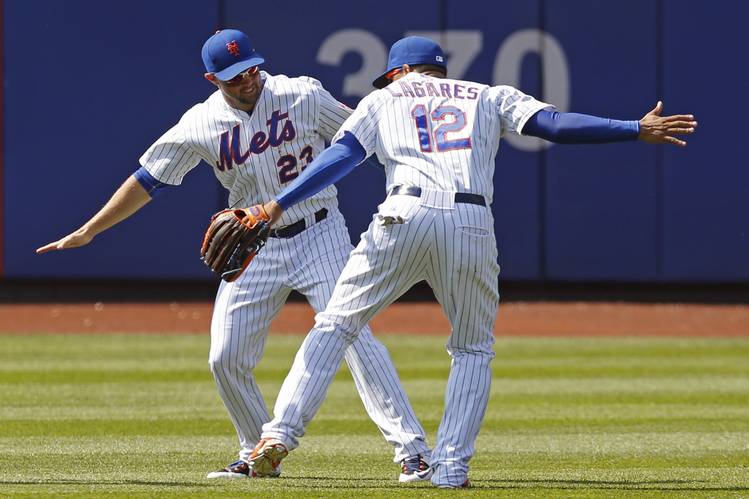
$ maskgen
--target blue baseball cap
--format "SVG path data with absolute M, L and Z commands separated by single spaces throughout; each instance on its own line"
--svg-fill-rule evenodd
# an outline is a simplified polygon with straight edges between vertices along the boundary
M 264 62 L 264 58 L 255 51 L 250 40 L 245 33 L 234 29 L 219 30 L 204 43 L 201 54 L 207 72 L 212 73 L 221 81 L 229 80 L 241 72 L 253 66 L 259 65 Z
M 394 43 L 390 49 L 387 67 L 386 71 L 373 81 L 373 86 L 377 88 L 383 88 L 391 82 L 386 77 L 387 73 L 406 64 L 410 65 L 427 64 L 439 66 L 446 69 L 446 63 L 445 56 L 440 46 L 435 42 L 428 38 L 417 36 L 409 36 L 401 39 Z

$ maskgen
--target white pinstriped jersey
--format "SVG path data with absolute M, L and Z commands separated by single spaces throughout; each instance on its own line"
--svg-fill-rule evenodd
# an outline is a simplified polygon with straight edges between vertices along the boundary
M 363 99 L 349 119 L 343 124 L 336 137 L 350 130 L 369 154 L 376 153 L 385 168 L 387 189 L 395 185 L 412 185 L 439 191 L 476 193 L 482 195 L 492 202 L 494 162 L 501 136 L 509 132 L 520 134 L 527 120 L 538 111 L 551 106 L 508 86 L 491 87 L 474 82 L 439 78 L 413 72 L 380 90 L 375 91 Z
M 140 158 L 140 162 L 154 178 L 166 184 L 179 185 L 186 174 L 203 160 L 212 167 L 217 178 L 229 192 L 228 206 L 248 206 L 265 202 L 279 193 L 286 184 L 295 178 L 324 148 L 324 142 L 331 139 L 340 126 L 351 113 L 351 109 L 334 99 L 317 80 L 307 77 L 292 78 L 260 72 L 264 85 L 252 115 L 227 105 L 219 90 L 214 92 L 207 100 L 194 106 L 184 114 L 178 123 L 155 142 Z M 336 206 L 336 188 L 331 186 L 286 211 L 277 224 L 282 226 L 312 215 L 322 208 Z

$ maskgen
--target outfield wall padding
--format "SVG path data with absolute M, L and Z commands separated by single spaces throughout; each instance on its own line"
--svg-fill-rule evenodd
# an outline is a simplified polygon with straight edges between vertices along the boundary
M 749 5 L 725 0 L 635 0 L 604 2 L 593 0 L 486 2 L 471 0 L 354 2 L 331 0 L 323 3 L 291 0 L 282 4 L 236 0 L 112 0 L 41 0 L 30 2 L 4 1 L 3 6 L 3 140 L 2 271 L 5 279 L 141 278 L 212 278 L 198 259 L 198 245 L 209 215 L 226 204 L 226 195 L 212 175 L 211 166 L 202 163 L 179 188 L 165 193 L 129 220 L 97 238 L 88 248 L 40 256 L 33 249 L 80 226 L 138 166 L 139 155 L 193 104 L 206 98 L 214 88 L 204 80 L 199 48 L 218 26 L 237 27 L 249 32 L 270 73 L 315 76 L 338 98 L 353 106 L 370 90 L 369 82 L 384 65 L 389 45 L 405 34 L 434 35 L 447 50 L 452 75 L 491 84 L 510 83 L 562 109 L 635 120 L 663 98 L 667 113 L 694 112 L 701 126 L 686 149 L 632 143 L 600 146 L 548 146 L 537 141 L 512 139 L 502 142 L 496 165 L 494 210 L 503 278 L 522 281 L 749 282 L 749 166 L 742 152 L 749 130 L 739 107 L 749 81 L 742 27 Z M 339 183 L 339 200 L 355 242 L 384 196 L 384 176 L 378 167 L 367 164 Z

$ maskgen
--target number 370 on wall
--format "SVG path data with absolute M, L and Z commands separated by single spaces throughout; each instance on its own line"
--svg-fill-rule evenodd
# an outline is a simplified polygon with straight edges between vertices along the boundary
M 505 39 L 497 51 L 494 63 L 492 85 L 502 84 L 519 87 L 522 61 L 530 52 L 540 56 L 544 77 L 541 99 L 554 104 L 559 111 L 564 112 L 569 109 L 570 95 L 570 74 L 566 56 L 559 42 L 549 33 L 536 29 L 528 29 L 515 32 Z M 345 29 L 333 33 L 323 40 L 317 55 L 318 62 L 337 67 L 347 53 L 356 52 L 362 57 L 362 65 L 359 71 L 346 75 L 343 82 L 343 94 L 362 97 L 372 92 L 371 82 L 374 76 L 381 73 L 387 62 L 388 47 L 378 36 L 367 30 L 355 29 Z M 448 57 L 448 76 L 458 79 L 464 78 L 468 68 L 483 48 L 483 32 L 476 30 L 448 30 L 444 31 L 408 31 L 405 36 L 417 35 L 439 40 Z M 552 144 L 532 137 L 523 137 L 508 135 L 503 138 L 516 148 L 525 151 L 537 151 Z

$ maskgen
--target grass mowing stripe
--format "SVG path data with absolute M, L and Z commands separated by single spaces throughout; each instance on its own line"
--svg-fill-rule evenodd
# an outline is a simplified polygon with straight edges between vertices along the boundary
M 685 432 L 657 433 L 612 433 L 608 436 L 583 433 L 572 434 L 510 435 L 490 433 L 478 440 L 476 460 L 481 461 L 489 455 L 509 455 L 528 460 L 525 465 L 530 465 L 537 452 L 541 461 L 565 459 L 578 460 L 580 455 L 601 456 L 613 456 L 634 462 L 642 455 L 664 455 L 667 460 L 679 459 L 703 453 L 725 453 L 724 468 L 732 463 L 732 456 L 742 462 L 749 458 L 748 439 L 749 431 L 707 433 Z M 185 455 L 226 452 L 234 447 L 235 439 L 229 436 L 170 436 L 125 436 L 110 442 L 94 436 L 59 436 L 52 441 L 45 437 L 0 437 L 0 449 L 3 455 L 26 455 L 34 457 L 45 454 L 69 455 L 79 452 L 83 455 L 102 453 L 109 454 L 152 453 L 168 456 L 174 454 Z M 315 456 L 329 459 L 333 452 L 354 456 L 379 454 L 386 460 L 393 456 L 383 438 L 370 432 L 366 435 L 354 435 L 333 439 L 323 435 L 310 435 L 305 437 L 302 445 L 290 455 L 300 460 Z M 748 470 L 741 470 L 746 478 Z
M 655 420 L 662 419 L 671 420 L 675 417 L 702 419 L 715 418 L 716 406 L 706 406 L 700 403 L 690 404 L 616 404 L 612 403 L 590 404 L 579 404 L 572 410 L 569 404 L 552 404 L 539 401 L 503 406 L 498 418 L 502 420 L 569 419 L 572 415 L 577 420 L 622 420 L 630 414 Z M 171 406 L 165 403 L 148 406 L 130 406 L 127 411 L 118 406 L 90 406 L 75 404 L 68 406 L 54 405 L 49 402 L 45 405 L 0 407 L 0 420 L 18 419 L 33 420 L 76 419 L 113 419 L 136 418 L 140 419 L 179 418 L 185 414 L 184 404 L 176 400 Z M 329 413 L 338 419 L 343 418 L 354 420 L 368 418 L 361 405 L 356 403 L 355 397 L 338 395 L 336 403 L 330 398 L 316 419 L 326 418 Z M 215 393 L 211 393 L 208 400 L 190 404 L 189 414 L 197 418 L 224 417 L 225 412 L 214 404 Z M 733 406 L 724 404 L 719 407 L 722 417 L 728 420 L 741 419 L 749 422 L 749 406 L 742 404 Z M 441 414 L 441 407 L 419 405 L 419 417 L 438 419 Z
M 41 436 L 53 434 L 59 436 L 114 436 L 207 435 L 231 435 L 234 431 L 226 416 L 200 417 L 187 414 L 180 418 L 149 418 L 141 419 L 130 417 L 104 420 L 92 419 L 19 420 L 9 419 L 3 420 L 0 437 L 21 436 Z M 540 433 L 575 434 L 582 432 L 600 434 L 613 433 L 640 433 L 649 429 L 654 432 L 692 431 L 696 433 L 735 432 L 747 428 L 745 419 L 705 418 L 675 418 L 671 420 L 634 418 L 608 419 L 599 420 L 570 418 L 558 419 L 485 419 L 482 429 L 510 434 L 515 433 L 536 434 Z M 377 431 L 376 425 L 367 418 L 333 418 L 322 415 L 309 425 L 308 432 L 322 435 L 367 435 Z M 440 420 L 439 413 L 436 418 L 420 418 L 426 431 L 435 432 Z
M 588 459 L 588 466 L 599 468 L 642 468 L 643 456 L 655 454 L 657 458 L 650 461 L 650 466 L 655 469 L 681 466 L 711 468 L 723 468 L 729 462 L 742 467 L 749 467 L 749 452 L 745 449 L 729 449 L 723 444 L 717 451 L 699 447 L 699 442 L 689 442 L 696 450 L 682 450 L 672 453 L 672 448 L 663 449 L 663 445 L 646 448 L 631 453 L 628 449 L 612 453 L 601 452 L 547 453 L 535 447 L 529 452 L 515 446 L 499 447 L 507 442 L 493 437 L 485 441 L 481 440 L 476 458 L 472 463 L 472 467 L 478 469 L 499 464 L 506 469 L 535 470 L 550 468 L 569 469 L 584 459 Z M 124 437 L 108 445 L 103 445 L 100 437 L 60 437 L 51 442 L 46 437 L 26 437 L 0 438 L 0 469 L 9 470 L 2 463 L 13 463 L 22 458 L 34 460 L 52 456 L 74 456 L 86 460 L 114 460 L 122 462 L 147 462 L 152 454 L 180 457 L 187 456 L 200 457 L 215 454 L 216 450 L 233 448 L 235 441 L 234 436 L 212 437 L 203 436 L 189 437 Z M 347 453 L 354 455 L 381 455 L 387 461 L 388 448 L 380 438 L 369 435 L 346 438 L 346 443 L 355 447 Z M 312 437 L 292 455 L 304 459 L 325 459 L 327 455 L 316 447 L 326 445 L 326 437 Z M 76 466 L 75 462 L 55 460 L 59 463 L 66 463 L 70 466 Z M 731 444 L 724 438 L 738 435 L 723 435 L 725 444 Z
M 174 335 L 133 334 L 71 335 L 0 335 L 0 360 L 16 360 L 20 358 L 60 360 L 72 359 L 89 360 L 104 357 L 111 359 L 160 359 L 191 358 L 207 363 L 207 351 L 210 341 L 208 335 L 196 334 Z M 497 361 L 525 358 L 547 360 L 555 358 L 567 358 L 603 360 L 609 357 L 616 359 L 629 357 L 648 358 L 703 358 L 723 355 L 740 360 L 749 354 L 749 341 L 743 338 L 700 339 L 694 338 L 498 338 L 496 342 Z M 377 334 L 378 338 L 391 350 L 394 359 L 412 360 L 414 351 L 423 352 L 425 362 L 448 358 L 443 345 L 448 338 L 401 335 Z M 304 336 L 276 335 L 268 343 L 264 359 L 287 358 L 288 352 L 295 352 Z
M 52 371 L 130 371 L 162 371 L 191 369 L 203 363 L 194 358 L 159 358 L 143 359 L 139 358 L 105 359 L 86 359 L 83 368 L 81 359 L 73 359 L 65 361 L 57 360 L 51 364 L 49 359 L 27 358 L 3 359 L 0 371 L 37 372 Z M 519 370 L 541 366 L 560 368 L 569 368 L 584 363 L 586 367 L 599 369 L 608 368 L 630 369 L 649 368 L 653 362 L 653 357 L 635 355 L 603 358 L 580 357 L 572 355 L 564 357 L 499 358 L 496 362 L 504 369 Z M 716 355 L 707 358 L 694 356 L 658 357 L 658 366 L 663 369 L 671 368 L 678 369 L 690 368 L 695 372 L 702 372 L 702 369 L 720 369 L 730 365 L 743 366 L 746 356 L 733 353 Z M 419 362 L 419 368 L 436 370 L 445 369 L 450 360 L 446 354 L 443 359 Z M 207 372 L 208 366 L 206 361 L 200 370 Z
M 696 374 L 694 366 L 682 366 L 678 367 L 653 365 L 649 367 L 587 367 L 539 366 L 514 369 L 496 366 L 492 370 L 493 377 L 501 379 L 598 379 L 602 377 L 630 377 L 656 380 L 661 377 L 672 378 L 677 376 L 688 382 L 691 379 L 722 376 L 737 377 L 749 376 L 749 363 L 742 364 L 701 367 Z M 129 383 L 183 381 L 203 381 L 210 380 L 210 372 L 206 369 L 149 369 L 145 368 L 129 370 L 115 369 L 88 369 L 40 370 L 0 370 L 0 384 L 4 384 L 105 383 L 110 382 Z M 449 372 L 449 366 L 437 368 L 408 367 L 398 369 L 399 376 L 409 380 L 430 379 L 445 379 Z M 260 381 L 283 379 L 288 371 L 288 367 L 277 367 L 258 370 L 255 377 Z M 351 380 L 351 374 L 343 368 L 335 378 L 339 380 Z
M 492 385 L 491 404 L 514 405 L 542 405 L 549 403 L 557 407 L 572 406 L 582 404 L 623 404 L 651 405 L 676 404 L 709 406 L 718 405 L 747 407 L 746 401 L 749 396 L 749 381 L 731 377 L 722 381 L 718 378 L 706 380 L 667 380 L 599 380 L 600 384 L 573 379 L 564 382 L 549 380 L 548 385 L 538 380 L 531 382 L 524 380 L 515 381 L 495 380 Z M 12 384 L 0 385 L 0 396 L 5 398 L 7 407 L 33 407 L 54 402 L 57 406 L 70 407 L 93 405 L 105 406 L 138 405 L 144 407 L 166 404 L 198 405 L 213 404 L 219 400 L 212 382 L 199 383 L 143 383 L 139 384 L 121 383 L 86 384 L 83 391 L 81 385 L 69 384 L 34 385 Z M 426 382 L 405 381 L 404 386 L 413 404 L 439 406 L 443 398 L 444 379 Z M 329 392 L 328 404 L 339 399 L 353 400 L 357 398 L 353 385 L 341 382 L 340 388 Z M 272 403 L 281 381 L 259 383 L 268 403 Z

